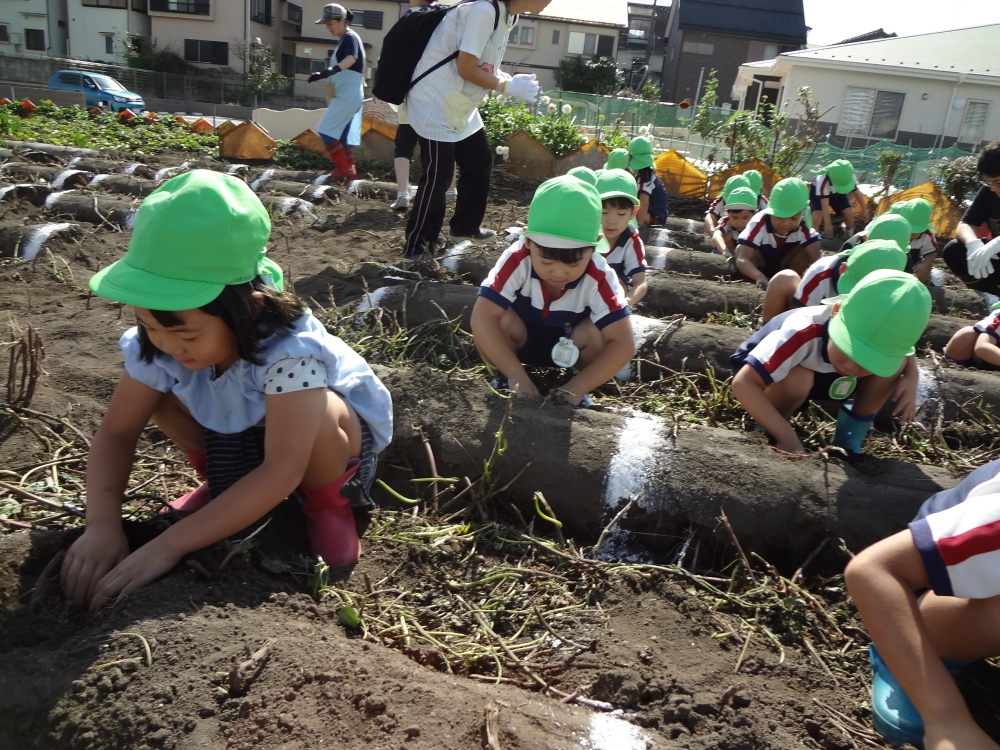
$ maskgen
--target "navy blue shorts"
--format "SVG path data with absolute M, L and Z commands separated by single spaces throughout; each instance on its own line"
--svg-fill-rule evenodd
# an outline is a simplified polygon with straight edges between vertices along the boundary
M 839 213 L 846 209 L 852 208 L 852 202 L 849 195 L 845 194 L 835 193 L 828 196 L 831 208 L 833 208 L 835 212 Z M 813 212 L 822 210 L 821 198 L 815 194 L 815 187 L 810 187 L 810 207 Z
M 802 247 L 798 242 L 787 243 L 780 249 L 768 247 L 764 247 L 758 248 L 758 252 L 763 256 L 765 262 L 764 266 L 761 270 L 765 277 L 770 279 L 780 271 L 785 269 L 785 259 L 793 252 Z
M 554 327 L 527 326 L 527 339 L 525 344 L 518 352 L 518 356 L 522 364 L 527 365 L 555 367 L 552 357 L 552 349 L 565 334 L 564 330 Z

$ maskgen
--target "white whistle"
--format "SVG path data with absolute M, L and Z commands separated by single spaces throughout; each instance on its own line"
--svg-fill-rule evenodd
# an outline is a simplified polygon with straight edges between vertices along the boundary
M 570 338 L 561 337 L 558 342 L 553 348 L 551 354 L 554 364 L 560 367 L 566 368 L 573 367 L 579 359 L 580 351 Z

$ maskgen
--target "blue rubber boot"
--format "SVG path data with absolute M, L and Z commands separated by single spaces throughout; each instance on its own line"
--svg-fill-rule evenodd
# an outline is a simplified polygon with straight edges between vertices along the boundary
M 842 406 L 837 417 L 837 424 L 832 443 L 836 446 L 844 449 L 849 452 L 858 454 L 862 453 L 862 441 L 872 424 L 876 415 L 864 416 L 855 415 L 852 410 Z
M 870 658 L 872 669 L 872 717 L 874 728 L 892 745 L 909 744 L 923 749 L 924 724 L 919 713 L 882 660 L 874 644 L 870 644 Z M 949 673 L 954 676 L 976 660 L 962 661 L 958 662 L 941 660 Z

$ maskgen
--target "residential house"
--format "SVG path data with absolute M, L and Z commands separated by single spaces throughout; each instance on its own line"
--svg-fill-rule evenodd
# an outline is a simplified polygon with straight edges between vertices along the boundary
M 802 0 L 755 0 L 751 3 L 740 0 L 674 0 L 670 10 L 663 75 L 663 96 L 665 100 L 678 102 L 697 98 L 699 81 L 704 81 L 714 68 L 717 72 L 721 105 L 731 104 L 725 98 L 735 82 L 740 66 L 744 63 L 774 58 L 779 54 L 804 47 L 806 43 L 806 28 Z
M 773 81 L 780 107 L 794 119 L 802 111 L 795 106 L 799 87 L 809 86 L 822 114 L 821 121 L 833 145 L 856 148 L 884 139 L 918 148 L 958 146 L 969 148 L 1000 138 L 1000 51 L 995 44 L 1000 24 L 815 48 L 784 53 L 771 60 L 743 66 L 731 94 L 746 109 L 756 108 L 755 86 L 763 77 Z
M 124 43 L 128 42 L 140 50 L 151 43 L 151 22 L 148 13 L 148 0 L 64 0 L 70 21 L 67 56 L 77 59 L 103 62 L 122 65 L 126 63 Z
M 556 88 L 554 73 L 563 59 L 574 56 L 617 58 L 621 33 L 629 28 L 628 0 L 554 0 L 537 16 L 525 14 L 520 17 L 518 24 L 512 31 L 504 59 L 504 69 L 510 73 L 535 73 L 543 91 Z
M 629 27 L 620 34 L 617 60 L 619 69 L 623 71 L 625 78 L 625 85 L 638 89 L 644 80 L 661 87 L 667 26 L 670 13 L 670 0 L 633 0 L 628 3 L 628 13 Z
M 15 2 L 5 1 L 2 5 L 4 12 L 0 18 L 0 54 L 65 57 L 67 53 L 68 23 L 66 0 L 19 0 Z
M 297 27 L 295 5 L 285 0 L 148 0 L 152 41 L 159 49 L 172 49 L 194 66 L 211 69 L 229 68 L 242 74 L 246 69 L 246 51 L 251 44 L 271 47 L 276 69 L 294 55 L 294 45 L 283 38 L 293 35 Z

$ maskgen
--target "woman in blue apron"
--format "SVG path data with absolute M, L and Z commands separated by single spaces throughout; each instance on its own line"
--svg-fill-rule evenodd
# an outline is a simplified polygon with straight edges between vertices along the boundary
M 336 90 L 318 126 L 318 132 L 324 143 L 327 155 L 336 165 L 332 175 L 333 179 L 349 181 L 357 178 L 351 144 L 360 143 L 361 111 L 364 99 L 364 74 L 365 58 L 362 40 L 349 26 L 354 13 L 335 2 L 324 6 L 323 17 L 315 23 L 325 25 L 333 37 L 340 40 L 331 57 L 331 65 L 324 71 L 312 74 L 308 80 L 313 82 L 333 76 Z

